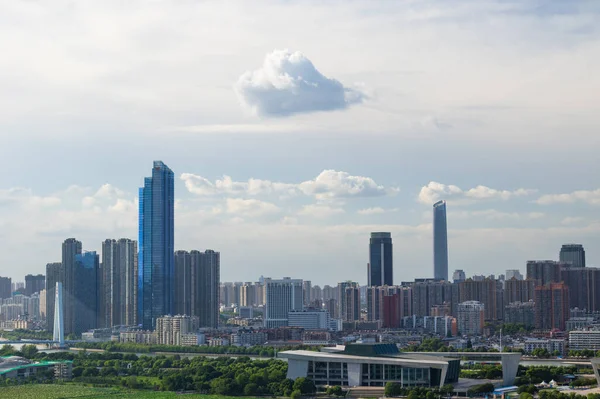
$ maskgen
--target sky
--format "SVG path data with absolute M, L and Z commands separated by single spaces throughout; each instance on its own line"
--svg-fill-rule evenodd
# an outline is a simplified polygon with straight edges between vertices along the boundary
M 137 193 L 154 160 L 163 160 L 176 176 L 175 249 L 213 249 L 221 252 L 221 281 L 256 281 L 260 276 L 304 278 L 321 285 L 351 279 L 366 284 L 369 234 L 373 231 L 391 231 L 394 244 L 394 282 L 433 275 L 432 204 L 441 198 L 448 202 L 449 270 L 462 269 L 468 274 L 500 274 L 509 268 L 524 271 L 528 259 L 557 259 L 562 243 L 583 243 L 589 266 L 600 266 L 600 4 L 596 1 L 375 1 L 369 0 L 319 1 L 270 0 L 260 1 L 41 1 L 0 2 L 0 156 L 4 164 L 0 178 L 0 274 L 21 282 L 27 273 L 44 273 L 47 262 L 60 261 L 62 240 L 73 236 L 82 241 L 84 249 L 100 251 L 102 239 L 123 237 L 137 239 Z

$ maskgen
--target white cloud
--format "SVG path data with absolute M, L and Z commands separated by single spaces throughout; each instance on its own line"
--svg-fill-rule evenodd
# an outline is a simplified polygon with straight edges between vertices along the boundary
M 427 185 L 422 187 L 418 196 L 418 201 L 425 204 L 432 204 L 442 199 L 454 199 L 453 204 L 459 204 L 479 200 L 507 200 L 511 198 L 531 195 L 538 190 L 520 188 L 515 190 L 499 190 L 480 185 L 470 189 L 464 190 L 457 186 L 453 185 L 447 185 L 440 183 L 431 181 Z
M 341 214 L 345 212 L 343 209 L 326 205 L 313 204 L 309 205 L 302 206 L 302 208 L 298 213 L 299 215 L 310 216 L 316 218 L 326 218 L 337 214 Z
M 180 177 L 188 190 L 192 193 L 203 196 L 214 195 L 239 195 L 244 194 L 254 196 L 276 194 L 286 197 L 301 194 L 314 197 L 320 200 L 339 198 L 364 197 L 372 197 L 395 194 L 400 190 L 394 187 L 388 188 L 378 184 L 371 177 L 357 176 L 351 175 L 346 172 L 331 170 L 324 170 L 314 179 L 298 183 L 285 183 L 251 178 L 246 182 L 234 181 L 230 176 L 226 176 L 213 182 L 201 176 L 188 173 L 183 173 Z
M 475 219 L 481 219 L 497 221 L 506 220 L 535 220 L 544 218 L 547 214 L 539 212 L 527 212 L 523 213 L 517 212 L 505 212 L 494 209 L 486 209 L 488 210 L 466 211 L 455 211 L 449 212 L 449 219 L 459 218 L 464 219 L 470 218 Z M 430 218 L 432 214 L 428 213 L 424 216 Z
M 370 208 L 367 208 L 358 210 L 357 213 L 361 215 L 371 215 L 385 213 L 385 211 L 383 208 L 379 207 L 374 207 Z
M 562 219 L 561 224 L 566 225 L 582 224 L 586 219 L 582 217 L 566 217 Z
M 326 77 L 318 71 L 310 60 L 303 54 L 297 51 L 291 52 L 287 50 L 276 50 L 266 55 L 262 67 L 254 71 L 248 71 L 241 75 L 234 87 L 241 101 L 256 114 L 262 116 L 288 116 L 293 114 L 343 109 L 354 103 L 362 102 L 364 96 L 361 92 L 345 87 L 337 80 Z
M 304 182 L 299 185 L 299 189 L 304 193 L 308 195 L 314 195 L 319 199 L 358 197 L 367 197 L 382 196 L 391 193 L 395 193 L 399 191 L 396 187 L 388 190 L 383 186 L 376 183 L 372 178 L 360 176 L 353 176 L 345 172 L 330 170 L 324 170 L 313 180 Z
M 53 195 L 51 196 L 35 196 L 30 189 L 20 187 L 16 187 L 4 190 L 0 190 L 0 206 L 13 204 L 17 204 L 24 207 L 39 208 L 53 207 L 60 205 L 61 199 Z
M 231 198 L 226 198 L 226 212 L 230 214 L 234 214 L 242 216 L 256 217 L 276 213 L 278 213 L 280 210 L 277 206 L 271 203 L 253 199 Z
M 578 202 L 583 202 L 592 205 L 600 205 L 600 188 L 595 190 L 578 190 L 571 193 L 555 194 L 544 195 L 539 198 L 535 202 L 542 205 L 559 204 L 566 204 Z

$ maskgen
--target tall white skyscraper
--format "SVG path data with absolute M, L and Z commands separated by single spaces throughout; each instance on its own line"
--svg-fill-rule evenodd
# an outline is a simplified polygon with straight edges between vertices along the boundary
M 303 309 L 303 280 L 299 279 L 293 279 L 286 277 L 280 280 L 265 279 L 265 292 L 266 300 L 265 309 L 264 326 L 268 328 L 276 328 L 288 325 L 288 313 L 291 311 L 299 311 Z
M 54 320 L 53 337 L 53 341 L 57 342 L 59 347 L 65 347 L 64 334 L 63 304 L 63 289 L 61 281 L 56 283 L 55 295 Z

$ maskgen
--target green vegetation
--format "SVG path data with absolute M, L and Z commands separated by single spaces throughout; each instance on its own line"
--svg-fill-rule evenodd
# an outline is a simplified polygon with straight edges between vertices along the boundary
M 552 380 L 560 380 L 564 374 L 574 374 L 576 370 L 576 366 L 561 366 L 557 367 L 553 366 L 531 366 L 529 367 L 519 366 L 515 385 L 520 385 L 538 384 L 544 381 L 548 382 Z
M 568 352 L 568 356 L 571 357 L 587 357 L 585 358 L 594 357 L 600 357 L 600 351 L 595 351 L 588 349 L 584 349 L 586 350 L 571 350 Z
M 328 387 L 326 391 L 326 394 L 330 396 L 344 396 L 344 393 L 341 386 L 331 386 L 333 387 Z
M 77 347 L 85 349 L 101 349 L 110 352 L 147 353 L 163 352 L 172 353 L 189 353 L 212 354 L 247 355 L 266 357 L 274 357 L 275 352 L 274 348 L 265 346 L 242 347 L 230 346 L 217 346 L 213 347 L 207 346 L 181 346 L 159 345 L 153 345 L 130 343 L 104 342 L 102 343 L 83 343 L 77 343 Z M 282 347 L 278 349 L 279 351 L 291 349 L 318 350 L 318 347 L 300 346 L 292 346 L 288 347 Z
M 290 396 L 296 389 L 303 395 L 313 394 L 316 390 L 314 383 L 307 378 L 299 378 L 295 381 L 287 379 L 287 363 L 274 359 L 252 361 L 249 357 L 232 358 L 228 357 L 210 358 L 199 356 L 191 359 L 178 356 L 138 356 L 134 354 L 103 352 L 82 353 L 58 352 L 52 353 L 38 352 L 25 347 L 23 352 L 28 352 L 32 360 L 44 361 L 59 360 L 73 360 L 73 382 L 77 383 L 90 384 L 96 387 L 118 387 L 132 389 L 170 391 L 194 391 L 199 393 L 232 396 L 248 396 L 261 395 Z M 10 385 L 18 382 L 0 378 L 0 385 Z M 40 381 L 33 379 L 19 382 L 32 383 Z M 12 349 L 5 346 L 3 350 Z
M 586 396 L 578 394 L 572 393 L 566 393 L 555 390 L 543 390 L 539 392 L 539 399 L 585 399 Z M 596 393 L 587 394 L 587 399 L 600 399 L 600 394 Z
M 23 345 L 20 351 L 18 351 L 11 345 L 3 345 L 0 349 L 0 356 L 22 356 L 27 358 L 31 358 L 37 355 L 38 351 L 37 347 L 34 345 Z
M 539 389 L 534 385 L 533 384 L 529 384 L 529 385 L 520 385 L 517 391 L 519 394 L 526 393 L 533 395 L 538 392 Z
M 596 386 L 597 382 L 595 378 L 578 378 L 569 385 L 572 387 L 589 387 Z
M 467 392 L 468 396 L 475 396 L 492 392 L 494 391 L 494 385 L 491 383 L 484 383 L 486 384 L 482 384 L 474 386 L 470 388 L 469 388 Z
M 495 349 L 490 349 L 483 347 L 473 349 L 470 339 L 467 343 L 467 349 L 456 349 L 451 346 L 447 346 L 444 341 L 438 338 L 426 338 L 418 345 L 414 344 L 407 347 L 403 351 L 412 352 L 499 352 Z
M 481 379 L 500 379 L 502 376 L 502 368 L 500 364 L 485 364 L 477 363 L 470 366 L 465 365 L 461 367 L 460 374 L 460 378 Z
M 422 387 L 415 387 L 411 388 L 403 387 L 398 383 L 388 382 L 385 386 L 385 397 L 407 397 L 411 399 L 430 399 L 439 398 L 440 396 L 444 397 L 452 393 L 454 388 L 451 384 L 445 385 L 440 389 L 436 388 L 429 389 Z
M 61 399 L 74 398 L 99 399 L 173 399 L 183 397 L 174 392 L 163 392 L 141 391 L 121 390 L 113 388 L 97 388 L 70 384 L 60 385 L 56 385 L 25 385 L 6 387 L 2 388 L 1 393 L 3 397 L 19 399 Z M 186 399 L 232 399 L 228 397 L 213 395 L 190 394 L 183 396 Z
M 30 339 L 41 340 L 52 340 L 52 334 L 47 331 L 38 331 L 19 329 L 9 331 L 3 331 L 5 330 L 0 331 L 0 336 L 5 339 L 12 340 Z
M 521 323 L 504 323 L 501 327 L 502 333 L 506 335 L 510 335 L 525 334 L 535 329 L 533 326 L 526 326 L 525 324 Z

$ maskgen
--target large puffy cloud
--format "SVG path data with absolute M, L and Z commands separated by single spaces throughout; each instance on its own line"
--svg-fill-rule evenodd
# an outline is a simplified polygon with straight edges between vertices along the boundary
M 362 197 L 373 197 L 398 193 L 398 187 L 387 188 L 376 183 L 372 178 L 368 177 L 351 175 L 347 172 L 332 170 L 324 170 L 316 178 L 299 183 L 285 183 L 251 178 L 246 182 L 234 181 L 231 177 L 226 176 L 213 182 L 204 177 L 184 172 L 180 177 L 188 190 L 192 193 L 203 196 L 210 195 L 236 195 L 245 194 L 254 196 L 260 195 L 278 194 L 284 196 L 301 195 L 313 196 L 320 200 L 339 198 Z
M 421 188 L 418 197 L 419 202 L 426 204 L 431 204 L 442 199 L 447 199 L 449 198 L 458 199 L 455 204 L 480 200 L 507 200 L 511 198 L 526 196 L 536 192 L 538 190 L 520 188 L 515 190 L 500 190 L 481 185 L 466 190 L 454 185 L 448 185 L 432 181 Z
M 359 91 L 346 87 L 336 79 L 328 78 L 319 72 L 308 58 L 300 52 L 291 52 L 287 50 L 275 50 L 267 55 L 261 68 L 254 71 L 248 71 L 241 75 L 234 87 L 236 92 L 243 103 L 251 109 L 255 114 L 265 116 L 288 116 L 293 114 L 343 109 L 354 103 L 362 102 L 364 95 Z
M 570 203 L 581 202 L 593 205 L 600 205 L 600 188 L 595 190 L 578 190 L 571 193 L 554 194 L 544 195 L 537 199 L 536 203 L 543 205 L 556 204 L 561 204 Z

